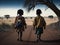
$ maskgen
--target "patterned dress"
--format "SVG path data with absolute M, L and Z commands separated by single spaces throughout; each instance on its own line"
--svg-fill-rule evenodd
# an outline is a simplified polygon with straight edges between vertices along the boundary
M 22 17 L 17 16 L 15 20 L 16 28 L 18 31 L 24 31 L 26 24 L 25 19 L 26 18 Z M 20 26 L 18 23 L 22 22 Z

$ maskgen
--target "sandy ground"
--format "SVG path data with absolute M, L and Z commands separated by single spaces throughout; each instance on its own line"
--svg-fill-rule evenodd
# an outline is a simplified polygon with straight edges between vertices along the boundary
M 34 21 L 32 19 L 26 19 L 26 23 L 27 23 L 27 29 L 25 29 L 25 31 L 23 32 L 23 39 L 24 41 L 21 42 L 21 41 L 17 41 L 17 32 L 15 31 L 15 29 L 12 29 L 9 32 L 0 32 L 0 45 L 60 45 L 60 30 L 51 30 L 51 28 L 50 29 L 48 28 L 49 26 L 48 25 L 54 22 L 57 22 L 58 20 L 55 19 L 52 19 L 52 21 L 51 21 L 51 19 L 45 19 L 47 23 L 47 28 L 44 30 L 43 34 L 41 36 L 42 41 L 39 42 L 36 42 L 36 40 L 37 38 L 36 38 L 35 30 L 32 29 L 32 22 Z M 56 20 L 56 21 L 53 20 Z M 53 21 L 53 22 L 52 22 Z

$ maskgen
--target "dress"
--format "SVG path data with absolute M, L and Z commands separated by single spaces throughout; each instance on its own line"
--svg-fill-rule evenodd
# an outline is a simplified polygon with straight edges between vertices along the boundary
M 26 26 L 25 19 L 24 17 L 19 17 L 19 15 L 16 19 L 16 28 L 18 32 L 24 31 L 24 27 Z M 19 26 L 18 21 L 20 22 L 21 20 L 21 24 Z

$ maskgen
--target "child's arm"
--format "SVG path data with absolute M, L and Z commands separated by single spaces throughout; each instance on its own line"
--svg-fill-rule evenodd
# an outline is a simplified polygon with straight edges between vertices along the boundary
M 17 21 L 17 16 L 15 19 L 15 24 Z
M 36 17 L 33 22 L 33 29 L 35 29 L 36 23 Z
M 43 18 L 44 23 L 43 21 L 44 25 L 44 30 L 46 27 L 46 23 L 44 19 Z
M 17 18 L 19 17 L 16 17 L 15 19 L 14 26 L 16 27 Z
M 27 23 L 26 25 L 25 17 L 24 20 L 23 20 L 25 28 L 27 28 Z

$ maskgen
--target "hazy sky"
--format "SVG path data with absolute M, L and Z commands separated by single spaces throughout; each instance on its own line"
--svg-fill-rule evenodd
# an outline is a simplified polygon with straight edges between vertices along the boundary
M 24 4 L 24 0 L 0 0 L 0 7 L 22 7 L 20 6 Z M 60 2 L 60 0 L 52 0 L 55 2 L 53 3 L 59 4 Z
M 2 16 L 8 14 L 12 16 L 16 16 L 18 14 L 16 14 L 18 9 L 22 9 L 21 8 L 23 9 L 25 8 L 22 8 L 24 3 L 24 0 L 0 0 L 0 16 Z M 53 11 L 49 9 L 45 11 L 46 6 L 44 5 L 39 6 L 41 5 L 37 6 L 36 6 L 35 10 L 30 12 L 31 13 L 26 12 L 26 10 L 23 11 L 25 11 L 24 16 L 32 16 L 37 15 L 35 13 L 36 9 L 40 8 L 42 10 L 43 14 L 43 15 L 47 16 L 48 15 L 55 15 Z M 60 9 L 60 0 L 53 0 L 56 6 Z M 33 13 L 32 14 L 32 12 L 33 12 Z
M 22 4 L 23 6 L 24 1 L 25 0 L 0 0 L 0 7 L 21 7 Z

